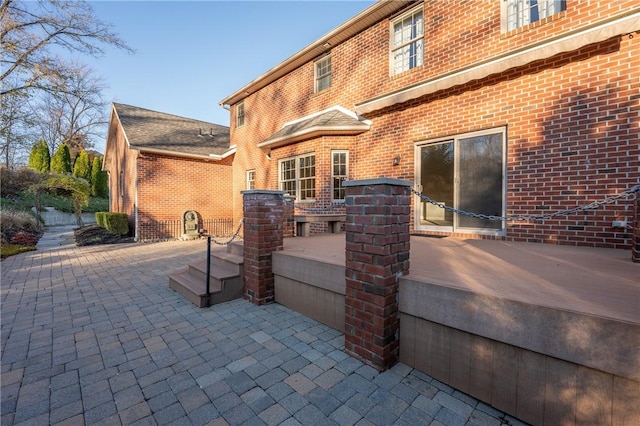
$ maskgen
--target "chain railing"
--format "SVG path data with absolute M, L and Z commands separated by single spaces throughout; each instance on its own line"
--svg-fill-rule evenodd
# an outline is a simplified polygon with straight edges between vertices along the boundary
M 239 225 L 238 226 L 236 230 L 229 240 L 225 241 L 218 241 L 211 237 L 212 236 L 207 236 L 208 240 L 220 246 L 225 246 L 229 244 L 235 240 L 238 236 L 243 225 L 243 219 L 240 219 Z
M 603 205 L 609 204 L 620 199 L 625 199 L 640 191 L 640 185 L 636 185 L 635 187 L 613 196 L 583 206 L 579 206 L 571 209 L 560 210 L 555 212 L 543 214 L 531 215 L 513 215 L 501 216 L 481 214 L 454 208 L 446 205 L 440 202 L 436 201 L 414 189 L 411 191 L 423 201 L 427 202 L 452 213 L 479 219 L 499 221 L 517 221 L 540 220 L 555 218 L 561 216 L 566 216 L 588 210 L 593 210 Z

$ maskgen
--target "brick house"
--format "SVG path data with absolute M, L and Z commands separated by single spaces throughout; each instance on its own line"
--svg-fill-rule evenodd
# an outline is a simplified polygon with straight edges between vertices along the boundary
M 114 103 L 112 107 L 103 165 L 103 169 L 109 173 L 110 211 L 128 213 L 130 227 L 137 241 L 176 238 L 182 235 L 181 222 L 186 211 L 196 211 L 200 228 L 219 226 L 221 220 L 228 222 L 228 227 L 232 227 L 232 206 L 229 202 L 232 192 L 231 181 L 233 160 L 235 149 L 229 145 L 229 131 L 228 127 L 122 104 Z
M 430 203 L 424 196 L 453 209 L 493 216 L 545 214 L 588 205 L 631 190 L 640 180 L 639 108 L 640 100 L 640 12 L 637 1 L 589 2 L 574 0 L 498 0 L 417 2 L 379 1 L 219 102 L 231 110 L 230 143 L 237 147 L 233 167 L 233 199 L 235 222 L 242 216 L 242 189 L 251 188 L 285 190 L 295 197 L 297 207 L 324 209 L 334 204 L 338 212 L 344 199 L 343 181 L 385 177 L 414 181 L 411 233 L 629 249 L 632 237 L 625 227 L 613 227 L 613 221 L 632 223 L 636 219 L 630 199 L 622 198 L 594 209 L 581 209 L 574 213 L 540 220 L 501 221 L 456 214 Z

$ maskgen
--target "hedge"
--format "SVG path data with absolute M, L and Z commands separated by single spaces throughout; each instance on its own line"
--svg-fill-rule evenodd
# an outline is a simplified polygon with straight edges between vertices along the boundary
M 110 232 L 117 235 L 127 235 L 129 232 L 128 221 L 128 217 L 126 213 L 99 212 L 95 212 L 96 223 Z

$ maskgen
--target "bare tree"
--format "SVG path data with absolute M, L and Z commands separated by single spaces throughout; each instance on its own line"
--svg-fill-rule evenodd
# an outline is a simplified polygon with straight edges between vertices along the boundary
M 32 144 L 36 139 L 37 135 L 34 131 L 34 127 L 33 116 L 26 95 L 19 93 L 14 93 L 0 96 L 0 152 L 4 165 L 10 168 L 25 164 Z
M 33 115 L 38 118 L 37 122 L 41 133 L 41 138 L 47 141 L 51 152 L 55 152 L 60 143 L 66 143 L 72 151 L 83 148 L 87 149 L 93 146 L 92 139 L 104 136 L 100 133 L 104 128 L 108 119 L 106 115 L 108 108 L 108 103 L 103 99 L 102 94 L 105 84 L 102 78 L 95 76 L 91 69 L 78 63 L 67 68 L 71 70 L 66 79 L 65 90 L 60 92 L 49 92 L 40 97 L 40 102 L 33 106 Z
M 0 68 L 2 72 L 0 76 L 0 95 L 33 90 L 56 91 L 65 90 L 59 84 L 65 81 L 69 74 L 68 64 L 62 61 L 52 50 L 64 49 L 77 55 L 101 56 L 104 52 L 103 46 L 109 45 L 131 52 L 133 51 L 111 30 L 112 26 L 102 22 L 95 17 L 89 3 L 82 1 L 41 0 L 35 1 L 3 0 L 0 9 Z M 12 85 L 7 84 L 11 75 Z

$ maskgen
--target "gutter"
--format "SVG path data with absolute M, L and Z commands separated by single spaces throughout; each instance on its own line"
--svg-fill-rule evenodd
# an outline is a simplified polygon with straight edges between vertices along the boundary
M 130 145 L 131 149 L 137 150 L 142 153 L 147 153 L 154 154 L 171 156 L 176 157 L 196 159 L 220 161 L 230 156 L 231 155 L 235 154 L 236 150 L 237 149 L 235 145 L 231 147 L 221 155 L 215 154 L 193 154 L 173 151 L 153 148 L 142 147 L 138 146 Z

